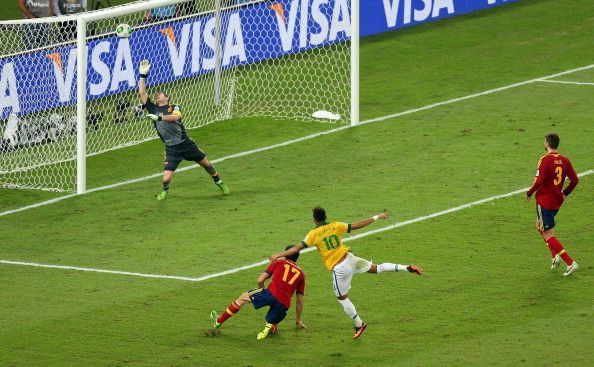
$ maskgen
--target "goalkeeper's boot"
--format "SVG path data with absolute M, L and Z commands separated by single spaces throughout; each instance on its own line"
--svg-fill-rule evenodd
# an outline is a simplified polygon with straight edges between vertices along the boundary
M 210 318 L 212 322 L 213 327 L 216 329 L 220 328 L 222 324 L 217 321 L 218 320 L 218 316 L 217 312 L 213 310 L 213 311 L 210 312 Z
M 165 199 L 168 194 L 168 191 L 162 190 L 164 191 L 162 191 L 158 194 L 156 196 L 157 200 L 159 200 L 160 201 Z
M 561 259 L 561 258 L 558 254 L 554 256 L 551 261 L 551 270 L 555 270 L 559 267 Z
M 571 274 L 579 269 L 578 263 L 575 261 L 570 265 L 568 266 L 566 271 L 563 274 L 563 276 L 570 276 Z
M 270 333 L 274 333 L 276 330 L 276 326 L 273 324 L 267 323 L 263 330 L 259 333 L 258 332 L 257 339 L 260 340 L 261 340 L 267 337 Z
M 230 194 L 230 190 L 227 185 L 221 181 L 218 183 L 215 184 L 219 187 L 219 189 L 222 191 L 223 195 L 228 195 Z
M 355 334 L 353 335 L 353 339 L 356 339 L 361 336 L 361 335 L 364 331 L 366 329 L 367 325 L 368 324 L 364 323 L 359 327 L 355 327 Z

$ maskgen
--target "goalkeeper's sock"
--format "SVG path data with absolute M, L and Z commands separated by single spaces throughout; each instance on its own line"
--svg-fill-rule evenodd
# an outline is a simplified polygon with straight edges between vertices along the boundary
M 350 318 L 354 320 L 355 327 L 359 327 L 363 324 L 362 320 L 357 313 L 356 309 L 353 303 L 351 302 L 349 298 L 343 299 L 345 300 L 338 299 L 338 302 L 342 305 L 345 312 Z
M 222 183 L 220 178 L 216 170 L 212 164 L 211 166 L 203 168 L 210 174 L 216 184 Z
M 241 306 L 237 305 L 235 301 L 231 303 L 223 314 L 218 317 L 217 322 L 221 324 L 223 323 L 229 318 L 241 310 Z
M 163 184 L 162 190 L 166 192 L 170 191 L 169 190 L 169 184 Z

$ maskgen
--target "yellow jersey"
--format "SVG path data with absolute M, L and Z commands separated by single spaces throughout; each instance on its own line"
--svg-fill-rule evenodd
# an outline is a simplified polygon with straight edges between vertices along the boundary
M 335 266 L 349 250 L 349 247 L 345 246 L 342 240 L 342 236 L 346 233 L 350 233 L 351 229 L 350 224 L 339 222 L 335 222 L 329 223 L 323 222 L 318 224 L 316 228 L 310 231 L 302 242 L 305 247 L 316 246 L 323 259 L 324 264 L 328 270 L 332 270 Z

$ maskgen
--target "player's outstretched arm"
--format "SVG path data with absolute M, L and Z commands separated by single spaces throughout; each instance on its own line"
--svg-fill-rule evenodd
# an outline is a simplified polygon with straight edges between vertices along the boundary
M 304 300 L 304 295 L 299 293 L 296 293 L 296 327 L 298 328 L 307 329 L 307 327 L 302 321 L 302 316 Z
M 363 228 L 376 221 L 376 220 L 383 219 L 387 219 L 389 215 L 388 214 L 387 212 L 382 212 L 382 213 L 375 215 L 372 217 L 365 219 L 361 220 L 351 224 L 351 230 L 355 230 Z
M 149 60 L 142 60 L 139 65 L 139 80 L 138 84 L 139 90 L 139 96 L 142 103 L 145 105 L 148 99 L 148 94 L 146 90 L 146 80 L 151 66 Z
M 292 255 L 297 253 L 302 249 L 304 248 L 304 245 L 300 243 L 292 247 L 291 248 L 280 253 L 274 254 L 269 257 L 269 261 L 274 261 L 282 257 L 284 257 Z

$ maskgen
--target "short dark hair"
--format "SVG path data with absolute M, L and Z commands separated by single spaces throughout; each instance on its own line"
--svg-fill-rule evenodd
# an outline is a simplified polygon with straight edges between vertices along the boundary
M 300 252 L 297 252 L 297 253 L 290 255 L 286 256 L 285 258 L 293 262 L 297 262 L 298 258 L 299 258 Z M 290 249 L 291 248 L 295 246 L 296 245 L 290 245 L 285 248 L 285 251 Z
M 167 98 L 169 99 L 169 95 L 165 92 L 163 91 L 159 91 L 155 93 L 155 95 L 158 94 L 162 94 Z
M 321 207 L 316 207 L 312 210 L 313 212 L 313 217 L 316 222 L 322 222 L 326 221 L 327 218 L 325 209 Z
M 560 138 L 558 134 L 556 133 L 547 133 L 549 134 L 545 135 L 545 139 L 550 148 L 555 149 L 557 149 L 559 145 L 560 141 Z

